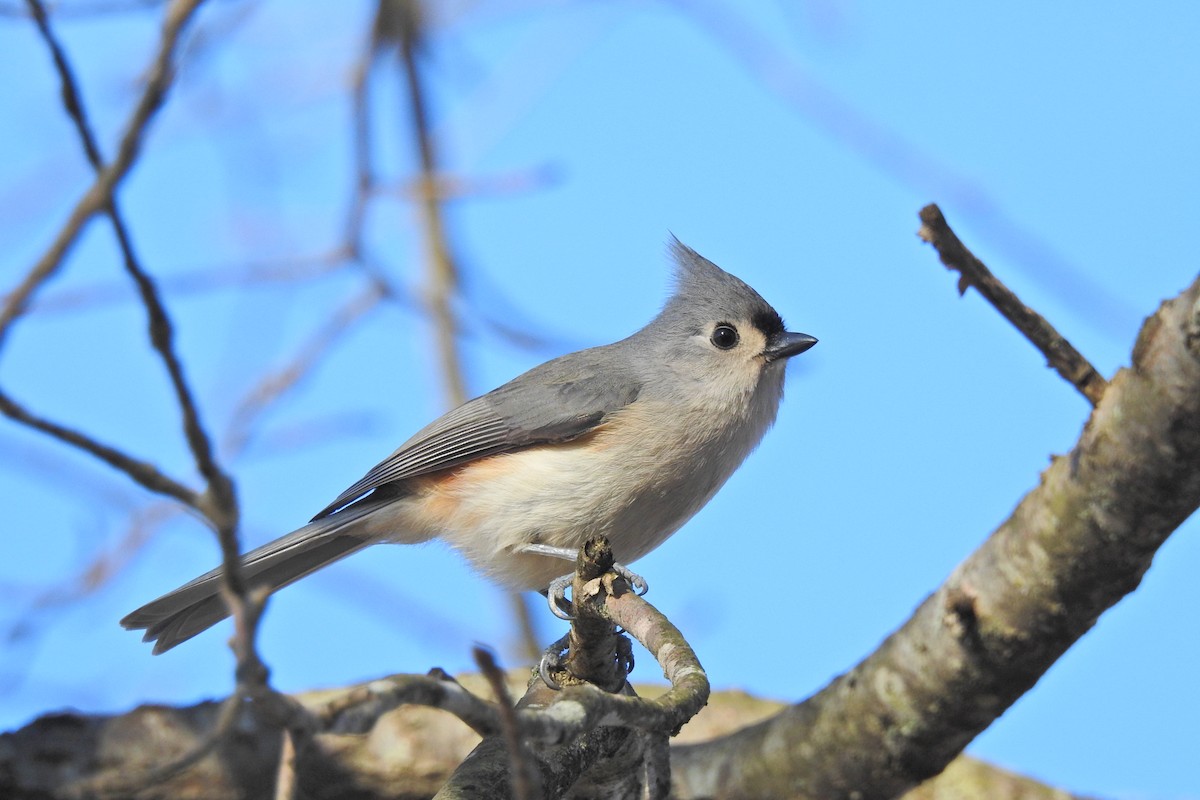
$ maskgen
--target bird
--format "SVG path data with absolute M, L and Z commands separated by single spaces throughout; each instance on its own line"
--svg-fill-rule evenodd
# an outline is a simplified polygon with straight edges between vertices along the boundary
M 417 543 L 440 537 L 487 577 L 509 589 L 544 591 L 571 566 L 579 547 L 591 536 L 606 535 L 621 566 L 637 560 L 664 542 L 709 501 L 757 445 L 774 422 L 783 396 L 786 362 L 818 342 L 812 335 L 787 331 L 780 314 L 751 287 L 672 236 L 668 247 L 674 262 L 675 289 L 653 321 L 623 340 L 556 357 L 453 409 L 427 425 L 318 512 L 309 523 L 240 557 L 246 585 L 273 592 L 374 543 Z M 141 630 L 157 655 L 193 637 L 230 614 L 220 593 L 222 571 L 219 567 L 138 608 L 120 621 L 124 629 Z

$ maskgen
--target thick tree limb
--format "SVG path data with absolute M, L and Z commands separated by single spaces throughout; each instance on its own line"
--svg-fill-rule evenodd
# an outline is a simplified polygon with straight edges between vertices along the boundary
M 1133 352 L 1133 364 L 1115 376 L 1069 455 L 1056 458 L 1006 522 L 871 656 L 806 702 L 717 743 L 676 749 L 672 756 L 677 798 L 856 797 L 893 798 L 937 773 L 1034 683 L 1108 609 L 1137 586 L 1160 545 L 1200 504 L 1200 278 L 1180 296 L 1166 303 L 1145 323 Z
M 281 696 L 239 674 L 238 689 L 215 716 L 209 709 L 198 711 L 198 723 L 183 722 L 189 735 L 167 737 L 151 749 L 154 759 L 57 768 L 64 760 L 64 745 L 55 745 L 46 765 L 25 749 L 30 740 L 20 735 L 0 737 L 0 793 L 32 791 L 58 796 L 195 794 L 194 772 L 216 782 L 221 774 L 220 749 L 242 735 L 260 739 L 258 751 L 276 776 L 276 796 L 305 796 L 347 768 L 339 763 L 349 733 L 374 735 L 387 729 L 386 716 L 400 704 L 420 704 L 453 712 L 486 737 L 458 767 L 437 795 L 446 798 L 562 797 L 571 789 L 576 797 L 664 798 L 670 787 L 667 740 L 706 703 L 710 691 L 703 670 L 677 629 L 612 573 L 598 574 L 597 563 L 613 566 L 611 549 L 603 538 L 589 542 L 582 552 L 574 594 L 577 635 L 572 638 L 573 655 L 565 660 L 604 681 L 608 692 L 586 682 L 553 691 L 535 676 L 517 707 L 510 706 L 508 686 L 490 658 L 481 658 L 481 666 L 499 705 L 484 703 L 439 670 L 429 676 L 399 676 L 322 696 L 295 699 Z M 618 625 L 638 639 L 661 665 L 672 687 L 650 699 L 638 698 L 624 678 L 632 660 L 614 632 Z M 158 718 L 159 709 L 140 709 L 114 725 L 126 737 L 125 726 L 144 719 L 150 736 L 175 724 Z M 103 722 L 78 726 L 80 754 L 105 746 L 91 738 L 106 736 Z M 61 733 L 57 717 L 30 726 L 34 742 L 53 739 Z M 252 593 L 246 605 L 260 611 L 261 598 Z M 30 757 L 39 767 L 31 771 L 22 766 Z M 345 780 L 357 783 L 360 777 L 351 769 Z M 243 714 L 247 707 L 262 711 L 251 718 Z M 230 775 L 233 788 L 245 776 Z
M 194 752 L 224 707 L 216 702 L 181 708 L 145 706 L 120 716 L 48 715 L 18 731 L 0 735 L 0 796 L 17 800 L 71 797 L 66 788 L 73 776 L 108 769 L 137 775 L 182 753 Z M 317 734 L 296 762 L 296 781 L 301 787 L 319 780 L 326 796 L 352 796 L 360 800 L 410 800 L 431 797 L 479 741 L 479 736 L 449 714 L 419 706 L 404 706 L 382 716 L 373 726 L 352 732 Z M 143 800 L 189 798 L 207 800 L 243 800 L 248 797 L 271 797 L 274 772 L 281 758 L 279 730 L 237 725 L 229 736 L 187 770 L 152 786 L 137 795 Z M 1071 795 L 962 757 L 943 775 L 923 785 L 913 800 L 968 800 L 1001 797 L 1011 800 L 1069 800 Z M 716 738 L 777 712 L 781 704 L 733 692 L 713 694 L 712 701 L 682 732 L 680 738 L 693 742 Z M 315 715 L 326 705 L 345 705 L 344 694 L 370 692 L 370 686 L 394 680 L 388 680 L 297 696 Z M 522 691 L 530 673 L 516 669 L 508 674 L 509 691 Z M 463 684 L 476 692 L 486 689 L 480 676 L 463 676 Z M 653 697 L 659 687 L 638 687 L 639 693 Z
M 1045 318 L 1027 306 L 968 249 L 949 226 L 937 204 L 929 204 L 918 213 L 922 222 L 918 235 L 936 249 L 943 264 L 948 268 L 959 272 L 958 290 L 961 296 L 970 286 L 974 288 L 1043 353 L 1049 364 L 1095 406 L 1107 387 L 1107 382 L 1081 353 L 1076 350 Z

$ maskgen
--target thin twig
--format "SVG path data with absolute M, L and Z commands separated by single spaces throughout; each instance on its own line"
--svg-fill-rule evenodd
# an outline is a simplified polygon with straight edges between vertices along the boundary
M 117 180 L 134 160 L 146 122 L 162 102 L 173 77 L 173 53 L 181 29 L 199 5 L 199 0 L 177 0 L 167 10 L 162 40 L 148 84 L 112 165 L 105 165 L 91 129 L 71 67 L 50 28 L 41 0 L 26 0 L 50 51 L 63 86 L 64 105 L 75 125 L 89 162 L 97 173 L 97 184 L 105 188 L 95 201 L 95 209 L 104 211 L 112 223 L 126 271 L 134 282 L 147 315 L 150 341 L 169 377 L 182 418 L 184 434 L 196 466 L 205 481 L 205 491 L 190 503 L 211 523 L 217 535 L 223 556 L 222 595 L 234 618 L 236 633 L 232 644 L 237 660 L 237 689 L 235 696 L 256 698 L 266 711 L 296 724 L 297 712 L 267 685 L 268 671 L 255 649 L 256 630 L 267 598 L 261 590 L 248 595 L 241 571 L 238 535 L 238 507 L 232 479 L 219 466 L 212 443 L 202 422 L 194 395 L 185 377 L 183 365 L 174 348 L 174 328 L 154 281 L 136 256 L 128 228 L 122 216 L 115 195 Z M 42 423 L 42 430 L 55 430 L 61 439 L 71 432 Z M 60 235 L 59 242 L 73 241 L 70 225 Z M 45 274 L 36 269 L 31 275 L 50 274 L 61 261 L 61 255 Z M 80 446 L 93 443 L 80 436 L 74 437 Z M 31 291 L 40 283 L 27 281 Z
M 1107 382 L 1096 370 L 1047 320 L 1027 306 L 976 257 L 965 246 L 949 226 L 937 205 L 931 203 L 918 212 L 922 223 L 918 235 L 936 249 L 943 264 L 960 273 L 958 288 L 960 295 L 972 286 L 1042 352 L 1049 364 L 1095 406 L 1107 387 Z
M 46 11 L 40 0 L 26 0 L 35 23 L 50 52 L 62 82 L 62 98 L 68 114 L 76 125 L 89 162 L 97 172 L 103 169 L 102 157 L 84 111 L 76 80 L 60 44 L 50 28 Z
M 378 46 L 393 41 L 397 45 L 406 85 L 413 136 L 417 149 L 420 168 L 419 186 L 420 204 L 429 265 L 427 299 L 435 324 L 435 335 L 447 400 L 452 407 L 466 402 L 467 394 L 458 342 L 458 326 L 450 301 L 458 286 L 458 272 L 446 231 L 441 199 L 437 192 L 438 166 L 434 141 L 428 117 L 428 105 L 423 75 L 417 62 L 417 52 L 422 45 L 424 21 L 421 17 L 421 4 L 415 0 L 381 2 L 376 28 Z
M 196 492 L 166 475 L 150 464 L 131 457 L 78 431 L 37 416 L 0 390 L 0 412 L 13 420 L 93 455 L 121 472 L 148 490 L 171 497 L 194 509 L 199 509 L 200 497 Z
M 112 162 L 98 174 L 96 179 L 76 204 L 55 239 L 18 285 L 6 298 L 0 312 L 0 343 L 4 339 L 16 319 L 23 314 L 32 296 L 61 266 L 66 253 L 73 247 L 87 222 L 97 213 L 103 211 L 113 192 L 132 166 L 149 123 L 161 105 L 173 81 L 172 59 L 183 31 L 203 0 L 175 0 L 168 9 L 158 50 L 147 74 L 145 88 L 129 118 Z
M 492 653 L 485 648 L 476 646 L 473 651 L 474 658 L 479 669 L 491 688 L 498 707 L 501 731 L 509 758 L 512 795 L 514 800 L 527 800 L 540 795 L 536 788 L 536 772 L 524 745 L 519 722 L 507 687 L 505 674 L 498 666 Z
M 264 377 L 242 400 L 234 411 L 225 440 L 225 453 L 239 454 L 249 441 L 253 424 L 271 404 L 276 402 L 308 376 L 337 340 L 353 329 L 354 323 L 362 319 L 377 306 L 385 292 L 378 283 L 372 282 L 366 289 L 335 310 L 328 320 L 313 334 L 291 361 L 282 368 Z
M 363 231 L 365 224 L 367 206 L 373 191 L 374 183 L 371 154 L 369 84 L 371 69 L 377 52 L 374 35 L 354 69 L 351 90 L 353 114 L 352 119 L 354 163 L 354 184 L 343 237 L 354 260 L 361 260 L 363 251 Z
M 281 743 L 279 761 L 277 770 L 274 796 L 274 800 L 290 800 L 297 796 L 296 767 L 296 755 L 295 734 L 290 730 L 285 728 L 281 732 Z
M 417 149 L 420 171 L 416 186 L 424 229 L 428 261 L 426 302 L 434 322 L 435 336 L 446 396 L 450 406 L 462 405 L 468 398 L 459 341 L 460 329 L 451 302 L 459 284 L 459 269 L 455 262 L 444 219 L 437 154 L 429 119 L 424 78 L 416 57 L 424 41 L 424 23 L 421 3 L 416 0 L 381 0 L 374 30 L 374 52 L 391 43 L 397 47 L 406 84 L 413 137 Z M 510 599 L 524 653 L 536 653 L 538 649 L 536 632 L 524 598 L 515 596 Z M 360 176 L 370 174 L 360 166 Z

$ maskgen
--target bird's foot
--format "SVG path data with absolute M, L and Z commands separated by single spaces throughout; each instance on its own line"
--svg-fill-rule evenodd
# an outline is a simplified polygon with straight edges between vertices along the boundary
M 545 593 L 552 613 L 561 619 L 570 621 L 573 617 L 570 610 L 571 604 L 566 597 L 567 588 L 571 586 L 576 574 L 572 572 L 554 579 L 550 584 Z M 521 552 L 548 556 L 575 562 L 579 552 L 573 549 L 540 544 L 528 544 L 521 547 Z M 646 595 L 648 589 L 648 583 L 644 578 L 620 563 L 613 563 L 611 570 L 624 579 L 638 596 Z
M 544 651 L 538 665 L 539 674 L 543 682 L 550 688 L 557 691 L 563 686 L 554 678 L 555 673 L 563 671 L 567 645 L 567 637 L 563 637 Z
M 569 573 L 552 580 L 546 591 L 546 595 L 550 609 L 555 616 L 568 621 L 572 620 L 571 601 L 566 598 L 566 590 L 572 586 L 576 573 Z M 649 587 L 645 579 L 622 564 L 614 563 L 611 570 L 627 582 L 632 590 L 639 596 L 645 595 Z

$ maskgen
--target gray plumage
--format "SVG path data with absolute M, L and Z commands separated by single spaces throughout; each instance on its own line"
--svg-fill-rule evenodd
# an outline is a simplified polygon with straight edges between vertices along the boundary
M 647 326 L 622 341 L 558 357 L 453 410 L 426 426 L 319 512 L 309 524 L 242 557 L 246 582 L 276 590 L 368 545 L 387 541 L 413 544 L 440 535 L 487 575 L 513 588 L 544 590 L 551 578 L 568 570 L 567 564 L 544 554 L 545 549 L 570 551 L 593 534 L 608 535 L 618 559 L 627 564 L 657 546 L 705 504 L 757 444 L 774 419 L 782 394 L 785 361 L 817 341 L 803 334 L 787 333 L 777 312 L 750 287 L 674 239 L 671 248 L 676 264 L 676 289 L 662 310 Z M 158 654 L 199 633 L 228 614 L 219 595 L 220 570 L 213 570 L 123 618 L 125 628 L 144 629 Z

